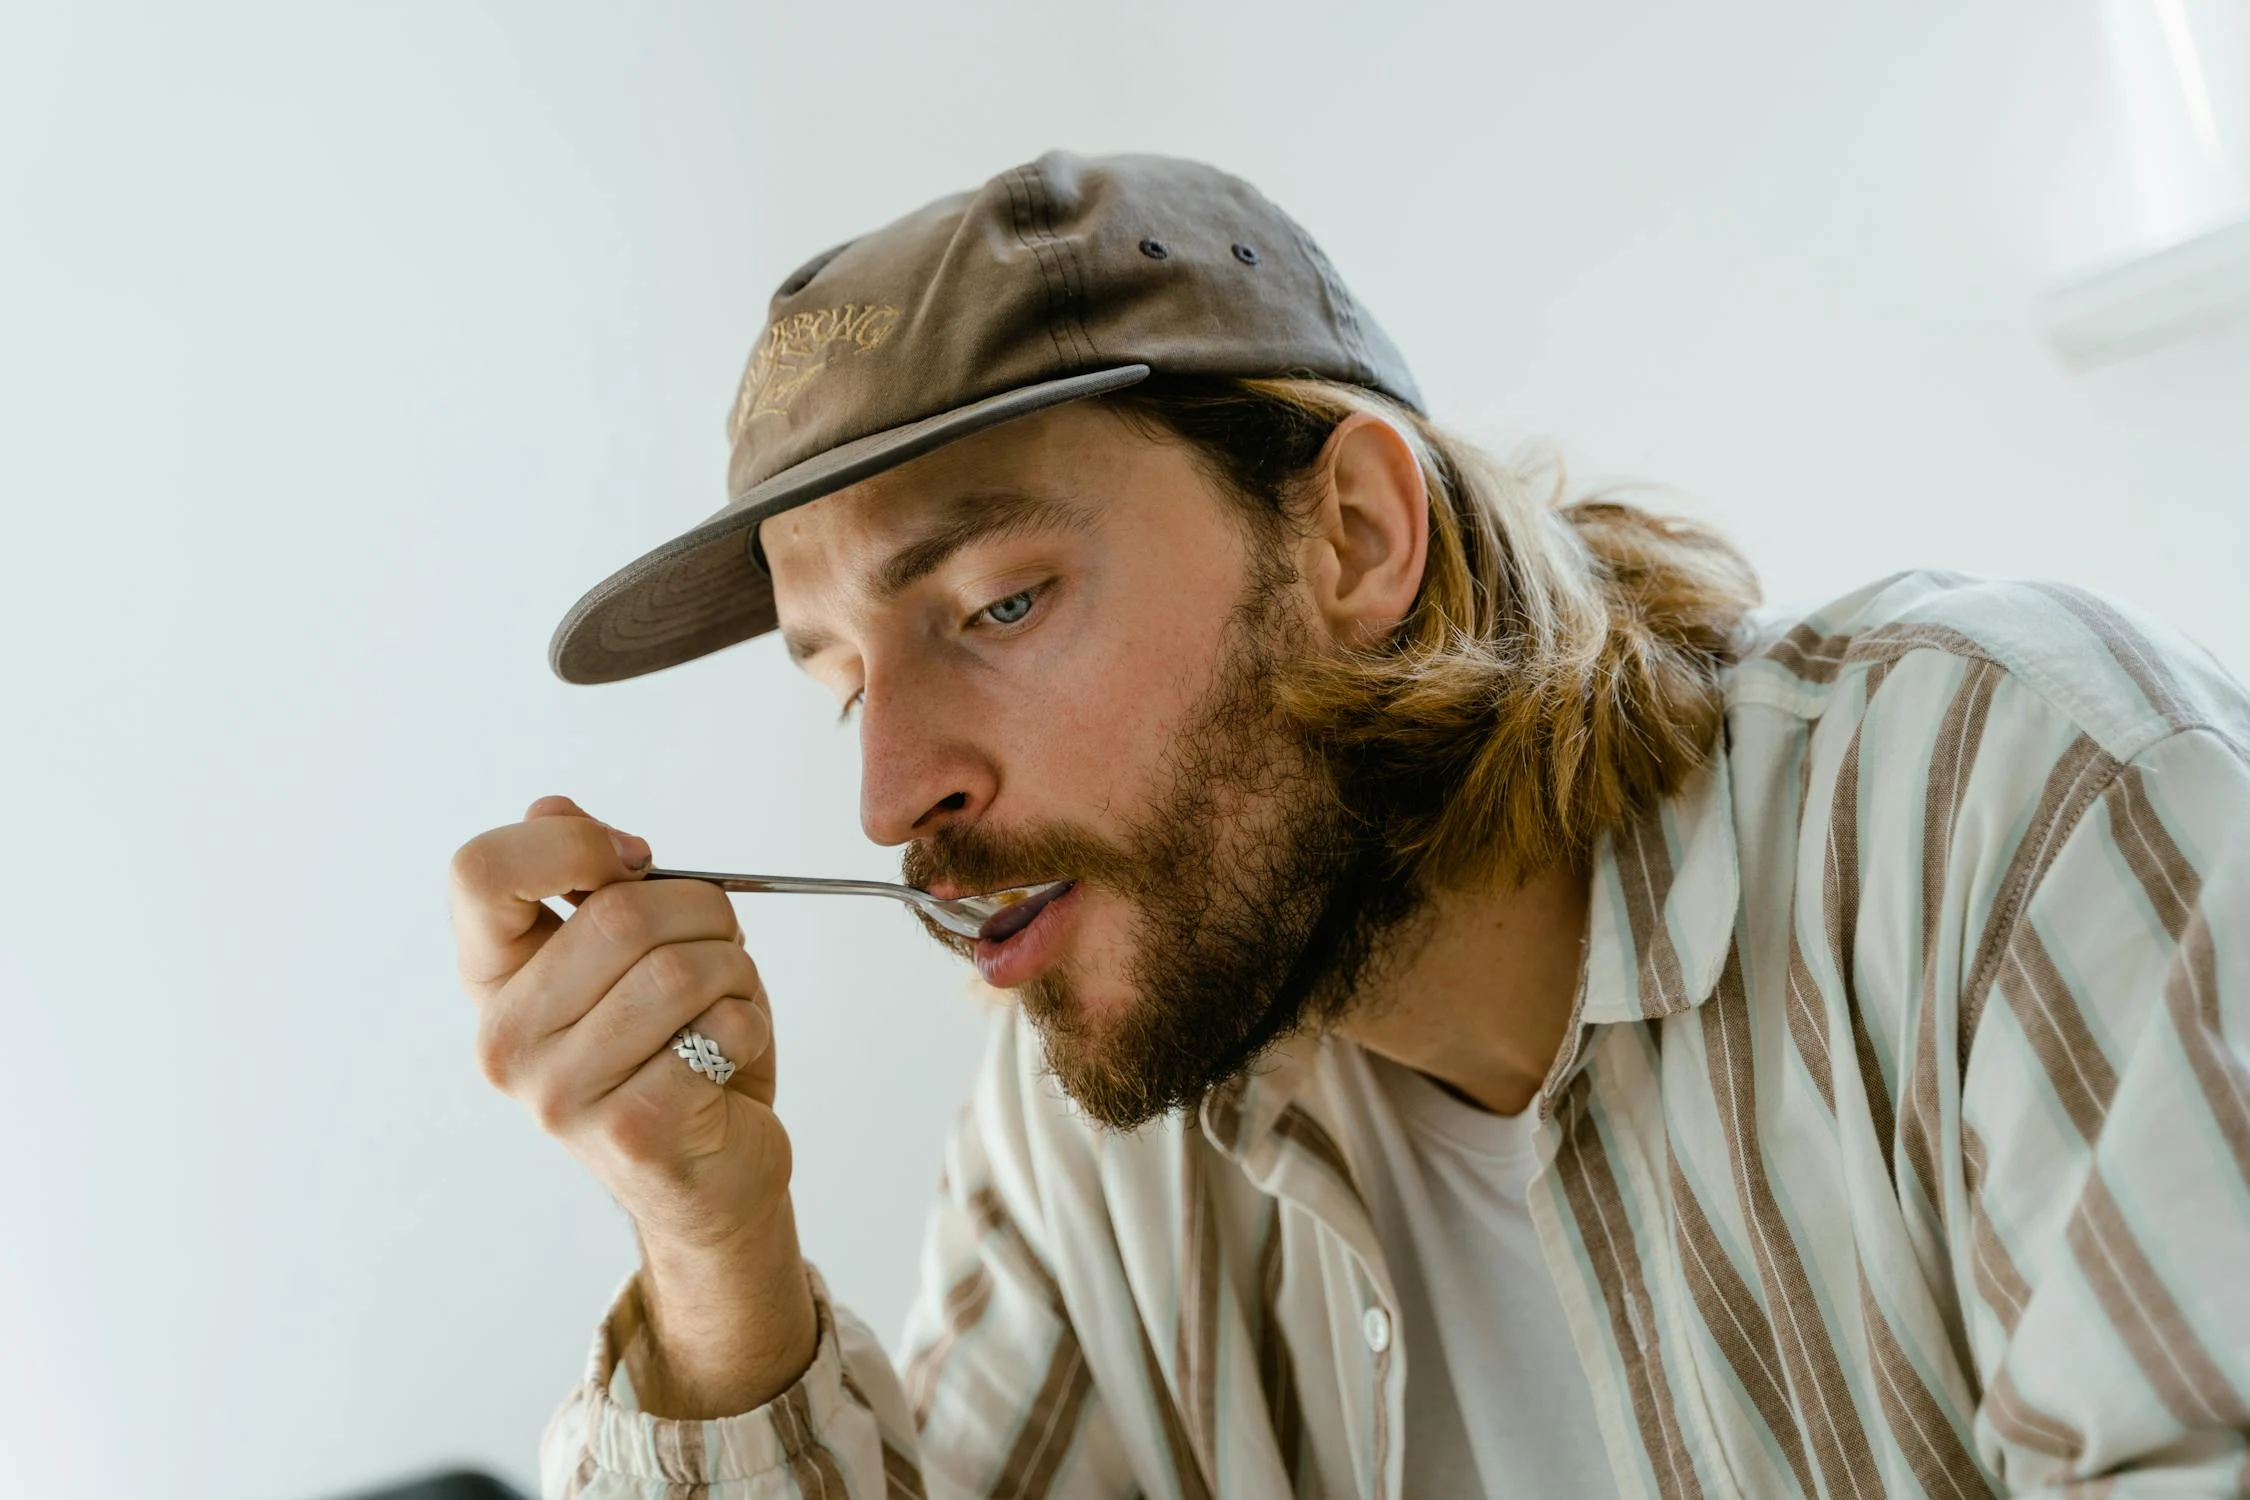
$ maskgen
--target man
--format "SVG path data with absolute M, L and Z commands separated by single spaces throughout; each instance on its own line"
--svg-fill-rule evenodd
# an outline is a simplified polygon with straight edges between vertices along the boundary
M 764 993 L 725 897 L 704 882 L 642 879 L 652 851 L 558 797 L 464 846 L 454 864 L 456 925 L 486 1073 L 579 1156 L 635 1219 L 642 1251 L 542 1452 L 550 1495 L 1368 1496 L 2241 1493 L 2250 1405 L 2250 703 L 2195 647 L 2078 590 L 1911 574 L 1790 622 L 1755 617 L 1749 571 L 1717 537 L 1616 503 L 1553 504 L 1429 425 L 1403 362 L 1301 230 L 1244 184 L 1191 162 L 1054 154 L 816 258 L 782 284 L 733 411 L 729 507 L 588 593 L 554 638 L 560 675 L 589 683 L 644 673 L 773 629 L 861 727 L 864 828 L 941 897 L 1051 880 L 1071 885 L 1013 937 L 948 941 L 1013 998 L 946 1159 L 899 1371 L 799 1256 Z

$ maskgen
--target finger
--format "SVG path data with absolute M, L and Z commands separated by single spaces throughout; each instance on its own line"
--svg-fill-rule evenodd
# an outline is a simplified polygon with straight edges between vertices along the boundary
M 548 795 L 535 800 L 526 810 L 524 817 L 526 821 L 539 817 L 556 816 L 591 816 L 572 799 L 561 795 Z M 561 893 L 561 899 L 575 909 L 591 892 L 582 888 Z M 610 828 L 613 834 L 620 831 L 604 822 L 602 826 Z
M 737 1006 L 749 1006 L 751 1020 L 729 1013 L 725 1037 L 713 1036 L 737 1068 L 747 1067 L 761 1056 L 772 1035 L 762 982 L 754 960 L 734 941 L 705 939 L 656 947 L 637 962 L 581 1020 L 551 1038 L 552 1066 L 571 1075 L 589 1100 L 617 1086 L 647 1059 L 668 1047 L 677 1032 L 731 997 Z
M 707 881 L 672 880 L 653 882 L 630 881 L 601 887 L 526 961 L 495 1004 L 507 1013 L 503 1024 L 517 1035 L 522 1046 L 536 1046 L 585 1017 L 647 956 L 667 946 L 720 939 L 739 948 L 741 930 L 726 895 Z
M 709 1196 L 709 1165 L 725 1157 L 725 1194 L 757 1200 L 787 1182 L 790 1169 L 789 1144 L 767 1105 L 755 1100 L 741 1101 L 732 1083 L 722 1090 L 668 1051 L 653 1057 L 577 1122 L 577 1134 L 598 1140 L 603 1154 L 621 1158 L 644 1171 L 653 1169 L 671 1178 L 693 1198 Z M 728 1155 L 746 1143 L 754 1148 L 747 1154 Z
M 707 1039 L 734 1068 L 723 1088 L 747 1094 L 770 1106 L 770 1088 L 761 1096 L 755 1085 L 760 1061 L 770 1054 L 771 1022 L 764 1006 L 743 997 L 724 996 L 681 1020 L 645 1051 L 627 1053 L 623 1049 L 587 1060 L 587 1050 L 571 1039 L 558 1039 L 532 1074 L 516 1079 L 510 1091 L 530 1105 L 549 1131 L 567 1136 L 629 1089 L 640 1107 L 655 1109 L 659 1119 L 684 1117 L 722 1085 L 707 1072 L 698 1070 L 675 1051 L 675 1037 L 688 1029 Z
M 459 966 L 464 980 L 475 986 L 495 985 L 520 968 L 562 921 L 544 902 L 546 898 L 637 879 L 650 857 L 646 842 L 616 832 L 583 815 L 556 813 L 491 830 L 465 843 L 454 855 L 451 870 L 452 900 Z
M 570 797 L 557 794 L 544 796 L 534 800 L 527 808 L 523 816 L 523 822 L 547 816 L 564 816 L 593 817 Z
M 771 1080 L 772 1025 L 770 1013 L 762 1002 L 731 995 L 717 1001 L 687 1021 L 682 1029 L 707 1038 L 733 1067 L 724 1088 L 747 1093 L 770 1106 L 772 1099 L 770 1086 L 760 1089 L 760 1080 Z M 680 1059 L 681 1065 L 697 1080 L 711 1085 L 717 1081 L 706 1074 L 697 1072 Z M 665 1049 L 671 1051 L 674 1038 L 667 1036 Z

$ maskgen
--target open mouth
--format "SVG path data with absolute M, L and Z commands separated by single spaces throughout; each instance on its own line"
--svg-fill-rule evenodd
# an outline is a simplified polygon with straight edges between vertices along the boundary
M 1051 903 L 1074 888 L 1074 883 L 1064 883 L 1040 894 L 1023 899 L 988 918 L 978 931 L 978 942 L 1003 942 L 1023 930 Z

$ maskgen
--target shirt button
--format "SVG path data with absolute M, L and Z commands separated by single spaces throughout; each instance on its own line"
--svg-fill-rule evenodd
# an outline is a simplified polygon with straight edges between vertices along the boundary
M 1381 1354 L 1389 1347 L 1391 1336 L 1391 1322 L 1388 1314 L 1381 1307 L 1369 1307 L 1363 1315 L 1363 1336 L 1371 1352 Z

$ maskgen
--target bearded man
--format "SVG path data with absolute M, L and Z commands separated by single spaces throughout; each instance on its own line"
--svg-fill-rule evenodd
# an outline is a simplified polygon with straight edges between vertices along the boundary
M 2155 624 L 2073 588 L 1906 574 L 1793 620 L 1759 613 L 1748 567 L 1710 532 L 1626 505 L 1547 496 L 1431 425 L 1407 367 L 1304 232 L 1245 184 L 1195 163 L 1052 154 L 815 258 L 783 283 L 733 409 L 729 506 L 586 594 L 552 643 L 560 676 L 595 683 L 652 671 L 772 630 L 860 725 L 863 826 L 934 896 L 1068 882 L 1011 936 L 941 937 L 1012 996 L 945 1160 L 899 1369 L 799 1255 L 766 997 L 726 896 L 706 881 L 649 878 L 650 848 L 557 797 L 462 847 L 452 871 L 463 980 L 479 1007 L 481 1064 L 632 1213 L 642 1251 L 542 1449 L 550 1496 L 989 1496 L 1924 1495 L 2241 1492 L 2250 1375 L 2250 702 L 2208 657 Z

